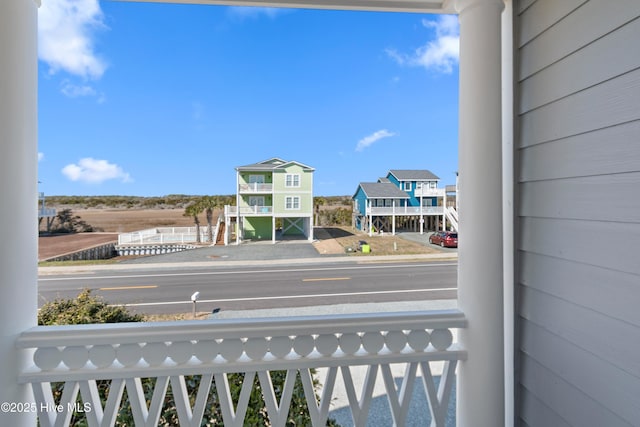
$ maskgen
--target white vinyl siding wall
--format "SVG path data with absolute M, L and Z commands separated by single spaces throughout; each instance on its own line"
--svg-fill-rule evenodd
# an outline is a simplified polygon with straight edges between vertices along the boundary
M 516 347 L 516 426 L 639 426 L 640 417 L 640 0 L 521 0 L 515 2 L 516 26 L 516 113 L 518 120 L 516 136 L 517 252 Z

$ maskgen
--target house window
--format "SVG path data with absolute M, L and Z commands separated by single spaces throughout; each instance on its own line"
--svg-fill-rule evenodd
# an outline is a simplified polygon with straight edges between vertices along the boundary
M 252 196 L 250 197 L 249 198 L 249 205 L 252 206 L 257 206 L 261 207 L 265 205 L 265 200 L 263 196 Z
M 385 207 L 390 207 L 392 206 L 392 202 L 391 199 L 385 199 Z
M 435 189 L 437 184 L 435 183 L 437 182 L 434 181 L 430 182 L 430 187 L 431 189 Z
M 287 196 L 285 199 L 285 209 L 290 210 L 299 210 L 300 208 L 300 197 L 296 196 Z
M 404 185 L 404 191 L 411 191 L 411 182 L 407 182 L 409 181 L 403 183 Z
M 288 187 L 299 187 L 300 185 L 300 175 L 298 174 L 286 174 L 285 179 L 285 186 Z

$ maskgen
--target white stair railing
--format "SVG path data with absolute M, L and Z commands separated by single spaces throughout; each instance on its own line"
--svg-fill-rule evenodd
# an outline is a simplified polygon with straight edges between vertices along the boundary
M 455 231 L 458 231 L 458 214 L 454 207 L 446 207 L 445 209 L 445 213 L 446 217 L 450 222 Z

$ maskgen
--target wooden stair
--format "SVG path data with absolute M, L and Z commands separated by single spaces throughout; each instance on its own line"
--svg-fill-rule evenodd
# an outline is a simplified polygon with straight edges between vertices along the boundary
M 224 245 L 224 235 L 226 226 L 225 222 L 221 222 L 219 225 L 215 243 L 217 245 Z

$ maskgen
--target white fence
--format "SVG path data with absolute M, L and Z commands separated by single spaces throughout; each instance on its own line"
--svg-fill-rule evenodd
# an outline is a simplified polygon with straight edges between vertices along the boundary
M 118 238 L 118 245 L 137 244 L 143 244 L 188 243 L 195 243 L 197 240 L 196 227 L 160 227 L 133 232 L 120 234 Z M 200 242 L 206 242 L 208 234 L 208 226 L 204 226 L 200 228 Z

